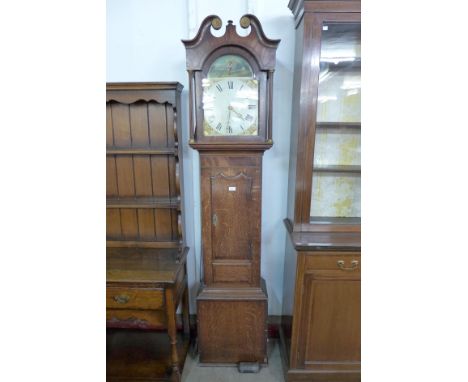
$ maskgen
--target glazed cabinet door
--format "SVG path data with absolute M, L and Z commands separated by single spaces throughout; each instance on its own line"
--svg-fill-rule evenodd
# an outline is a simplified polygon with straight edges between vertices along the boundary
M 294 325 L 298 325 L 297 336 L 297 350 L 296 357 L 297 367 L 316 371 L 333 369 L 339 371 L 360 371 L 360 255 L 337 254 L 323 256 L 305 256 L 300 260 L 303 264 L 302 279 L 300 287 L 300 302 L 298 320 Z

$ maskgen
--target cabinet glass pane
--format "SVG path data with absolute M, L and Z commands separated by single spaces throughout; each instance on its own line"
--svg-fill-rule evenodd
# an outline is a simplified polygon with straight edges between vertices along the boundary
M 320 172 L 313 175 L 312 193 L 311 214 L 312 217 L 360 217 L 360 196 L 361 192 L 360 181 L 360 175 L 355 173 L 332 173 Z
M 333 23 L 323 23 L 322 30 L 318 92 L 316 132 L 314 152 L 314 170 L 312 183 L 311 218 L 339 218 L 360 217 L 360 157 L 361 135 L 360 124 L 361 82 L 360 23 Z
M 339 165 L 360 165 L 360 154 L 361 136 L 360 129 L 350 128 L 318 128 L 316 132 L 314 162 L 314 166 Z

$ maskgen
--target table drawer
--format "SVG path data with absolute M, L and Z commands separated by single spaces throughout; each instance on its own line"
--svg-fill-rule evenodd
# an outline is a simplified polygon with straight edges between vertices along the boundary
M 108 287 L 106 290 L 106 307 L 116 309 L 163 309 L 165 301 L 164 296 L 164 291 L 160 289 L 124 288 L 120 288 Z

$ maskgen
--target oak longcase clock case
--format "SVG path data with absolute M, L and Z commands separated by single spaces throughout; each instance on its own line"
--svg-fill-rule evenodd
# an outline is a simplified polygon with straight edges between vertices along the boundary
M 240 26 L 248 31 L 246 36 L 239 35 L 232 21 L 228 21 L 224 35 L 217 37 L 212 34 L 212 29 L 221 29 L 222 23 L 218 16 L 209 16 L 203 21 L 197 34 L 193 39 L 183 41 L 186 48 L 187 69 L 189 76 L 190 146 L 200 152 L 200 180 L 201 186 L 203 282 L 197 298 L 197 311 L 200 359 L 202 363 L 266 362 L 266 341 L 267 295 L 265 283 L 260 274 L 262 157 L 264 151 L 272 146 L 272 92 L 276 50 L 279 41 L 266 38 L 258 19 L 252 15 L 245 15 L 240 20 Z

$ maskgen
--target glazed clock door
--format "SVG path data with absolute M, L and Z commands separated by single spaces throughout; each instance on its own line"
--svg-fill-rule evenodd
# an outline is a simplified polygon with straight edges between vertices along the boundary
M 247 136 L 258 135 L 259 84 L 258 78 L 256 79 L 250 66 L 246 60 L 239 56 L 230 54 L 221 56 L 214 61 L 209 70 L 206 78 L 202 79 L 203 96 L 202 100 L 204 116 L 203 125 L 203 136 Z

